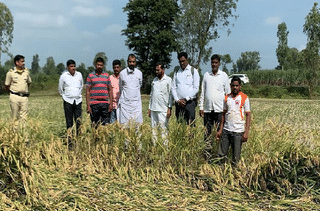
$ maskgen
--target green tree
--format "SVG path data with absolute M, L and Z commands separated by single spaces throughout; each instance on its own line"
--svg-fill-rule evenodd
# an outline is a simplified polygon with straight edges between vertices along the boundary
M 320 46 L 320 10 L 318 7 L 318 3 L 316 2 L 315 1 L 314 5 L 309 13 L 306 17 L 305 19 L 305 23 L 303 27 L 303 32 L 307 35 L 308 39 L 307 47 L 306 48 L 303 52 L 302 57 L 303 61 L 303 65 L 306 69 L 306 70 L 309 92 L 311 95 L 318 82 L 318 77 L 319 73 L 318 73 L 320 66 L 319 50 Z
M 59 63 L 56 67 L 57 74 L 60 75 L 62 74 L 62 71 L 63 73 L 66 69 L 65 65 L 63 63 Z
M 77 66 L 76 70 L 81 73 L 84 80 L 86 79 L 89 73 L 90 72 L 86 69 L 86 65 L 82 62 L 81 64 Z
M 126 68 L 127 66 L 127 61 L 126 63 L 125 59 L 122 58 L 120 61 L 121 61 L 121 68 L 122 70 Z
M 0 65 L 1 63 L 1 53 L 8 53 L 8 49 L 10 46 L 12 42 L 13 37 L 14 23 L 13 17 L 9 9 L 5 4 L 0 2 Z
M 252 51 L 254 52 L 246 51 L 248 52 L 243 52 L 241 53 L 241 57 L 236 61 L 236 65 L 237 71 L 235 72 L 239 72 L 251 70 L 256 70 L 261 68 L 259 64 L 260 60 L 260 53 L 257 51 Z
M 98 52 L 95 56 L 93 61 L 93 65 L 95 68 L 95 63 L 97 58 L 99 57 L 103 58 L 105 62 L 105 66 L 104 66 L 103 70 L 106 71 L 106 67 L 108 59 L 105 53 L 103 52 Z
M 43 68 L 43 72 L 47 75 L 52 75 L 57 73 L 55 64 L 54 60 L 52 56 L 51 56 L 47 58 L 47 62 L 44 66 Z
M 224 72 L 229 73 L 229 71 L 227 67 L 228 64 L 232 63 L 232 60 L 230 55 L 228 54 L 224 54 L 226 55 L 219 55 L 221 59 L 220 63 L 220 67 Z
M 301 58 L 302 58 L 298 49 L 296 48 L 288 48 L 287 57 L 286 55 L 285 64 L 285 69 L 296 69 L 300 67 L 301 63 Z
M 33 56 L 33 60 L 31 64 L 31 71 L 30 69 L 32 75 L 39 73 L 40 69 L 39 60 L 40 62 L 39 55 L 37 54 Z
M 286 60 L 287 58 L 289 49 L 288 44 L 288 37 L 289 31 L 287 31 L 287 27 L 285 22 L 284 22 L 278 25 L 278 27 L 277 36 L 279 40 L 278 41 L 278 46 L 276 50 L 276 54 L 278 59 L 279 65 L 282 70 L 287 68 Z
M 225 0 L 221 1 L 213 0 L 182 0 L 180 5 L 181 13 L 175 24 L 176 28 L 179 46 L 179 51 L 185 51 L 188 53 L 190 62 L 199 68 L 201 62 L 205 63 L 209 60 L 212 53 L 212 47 L 208 47 L 209 41 L 219 39 L 218 29 L 224 28 L 229 26 L 229 17 L 238 17 L 233 14 L 236 8 L 236 3 L 239 0 Z M 230 33 L 230 29 L 228 29 L 228 36 Z
M 128 2 L 124 10 L 128 15 L 128 21 L 127 28 L 123 30 L 123 35 L 127 36 L 126 45 L 136 54 L 138 65 L 144 74 L 145 79 L 153 75 L 153 72 L 155 64 L 160 61 L 169 67 L 172 52 L 176 51 L 175 34 L 173 28 L 175 19 L 179 10 L 178 9 L 178 5 L 176 0 L 133 0 Z

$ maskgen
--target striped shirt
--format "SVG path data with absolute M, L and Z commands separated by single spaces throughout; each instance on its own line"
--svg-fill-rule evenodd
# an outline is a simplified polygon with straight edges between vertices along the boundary
M 245 124 L 244 113 L 246 112 L 250 112 L 250 107 L 249 98 L 243 92 L 239 92 L 239 93 L 234 99 L 231 93 L 225 96 L 224 105 L 224 112 L 226 112 L 226 116 L 225 120 L 224 129 L 228 131 L 240 133 L 245 131 Z
M 109 103 L 108 85 L 111 85 L 109 74 L 105 72 L 103 72 L 100 74 L 98 74 L 94 71 L 88 75 L 86 82 L 86 86 L 89 87 L 90 87 L 90 104 Z

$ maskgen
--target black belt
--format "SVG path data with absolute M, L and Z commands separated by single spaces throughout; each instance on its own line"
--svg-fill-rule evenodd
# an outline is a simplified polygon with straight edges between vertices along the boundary
M 10 90 L 10 93 L 16 95 L 23 97 L 29 97 L 30 94 L 28 93 L 26 93 L 14 92 Z

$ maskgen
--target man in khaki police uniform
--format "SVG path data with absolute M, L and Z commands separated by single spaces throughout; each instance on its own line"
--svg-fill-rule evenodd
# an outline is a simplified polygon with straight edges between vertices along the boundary
M 19 122 L 20 118 L 23 126 L 25 126 L 27 118 L 28 102 L 28 97 L 29 95 L 28 88 L 31 82 L 31 77 L 30 77 L 28 69 L 24 67 L 25 63 L 24 56 L 20 55 L 16 55 L 14 59 L 15 68 L 8 71 L 6 76 L 5 85 L 6 89 L 10 92 L 10 98 L 9 96 L 10 105 L 12 113 L 13 129 L 15 132 L 18 130 Z

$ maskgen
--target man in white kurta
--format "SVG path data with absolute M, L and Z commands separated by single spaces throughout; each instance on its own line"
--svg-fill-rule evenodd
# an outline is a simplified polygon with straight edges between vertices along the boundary
M 140 90 L 142 85 L 142 73 L 139 69 L 135 68 L 136 64 L 136 58 L 134 54 L 130 54 L 128 58 L 128 67 L 121 71 L 119 80 L 120 92 L 121 93 L 118 106 L 119 112 L 119 123 L 126 125 L 130 122 L 132 123 L 143 124 L 142 107 L 141 94 Z
M 166 132 L 167 128 L 168 121 L 171 115 L 172 104 L 171 87 L 172 79 L 165 74 L 164 65 L 161 63 L 157 63 L 156 68 L 156 76 L 153 81 L 151 85 L 151 89 L 148 114 L 151 119 L 151 125 L 153 129 L 153 133 L 154 141 L 157 140 L 157 132 L 156 127 L 160 125 L 162 132 L 162 137 L 164 140 L 164 144 L 167 145 L 167 140 L 165 139 L 167 134 Z

